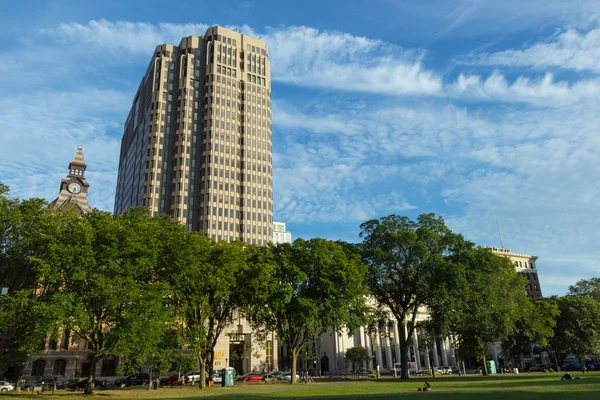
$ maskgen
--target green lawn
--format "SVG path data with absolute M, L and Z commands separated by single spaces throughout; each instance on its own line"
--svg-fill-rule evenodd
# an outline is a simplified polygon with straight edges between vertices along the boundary
M 149 391 L 137 388 L 123 390 L 119 389 L 99 391 L 93 396 L 99 399 L 221 399 L 225 398 L 246 399 L 303 399 L 307 398 L 331 400 L 340 399 L 361 399 L 367 397 L 374 397 L 378 399 L 402 399 L 426 396 L 432 396 L 449 400 L 492 399 L 537 399 L 541 400 L 564 399 L 574 400 L 583 399 L 600 399 L 600 373 L 573 373 L 574 381 L 560 381 L 560 373 L 540 374 L 500 375 L 489 377 L 475 376 L 457 377 L 417 378 L 404 382 L 391 378 L 374 379 L 330 380 L 318 381 L 314 384 L 264 383 L 250 383 L 238 384 L 232 388 L 211 387 L 202 391 L 197 388 L 162 388 L 157 391 Z M 84 394 L 65 391 L 59 391 L 53 396 L 46 392 L 40 396 L 28 394 L 9 393 L 0 395 L 0 399 L 53 397 L 60 400 L 81 399 L 85 398 Z M 416 391 L 426 380 L 432 385 L 432 391 L 424 393 Z

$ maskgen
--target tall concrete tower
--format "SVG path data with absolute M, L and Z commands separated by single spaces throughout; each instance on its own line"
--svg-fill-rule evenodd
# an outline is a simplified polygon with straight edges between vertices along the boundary
M 250 244 L 265 245 L 272 240 L 272 160 L 270 64 L 267 45 L 263 41 L 218 26 L 208 28 L 204 36 L 190 36 L 183 38 L 178 46 L 167 44 L 157 46 L 136 94 L 125 126 L 122 140 L 114 211 L 118 215 L 133 206 L 147 206 L 152 215 L 169 214 L 192 230 L 201 230 L 216 240 L 242 240 Z

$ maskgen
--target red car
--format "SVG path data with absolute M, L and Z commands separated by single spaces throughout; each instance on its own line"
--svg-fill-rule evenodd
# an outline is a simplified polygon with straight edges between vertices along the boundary
M 265 380 L 265 376 L 262 374 L 249 374 L 244 376 L 243 376 L 241 380 L 245 382 L 258 382 L 263 381 Z
M 168 378 L 164 379 L 161 379 L 160 383 L 163 385 L 176 386 L 181 384 L 182 382 L 177 375 L 173 375 Z

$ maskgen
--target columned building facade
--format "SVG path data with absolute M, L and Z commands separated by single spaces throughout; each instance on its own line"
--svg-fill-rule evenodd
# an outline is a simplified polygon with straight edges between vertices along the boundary
M 270 64 L 267 45 L 263 41 L 219 26 L 208 28 L 204 36 L 185 36 L 178 45 L 165 44 L 157 46 L 136 94 L 125 126 L 122 140 L 114 212 L 119 215 L 134 205 L 147 207 L 152 215 L 168 213 L 191 230 L 201 230 L 215 240 L 241 240 L 250 244 L 265 245 L 272 241 L 272 161 Z
M 353 333 L 346 331 L 330 332 L 324 336 L 320 343 L 319 356 L 327 355 L 328 362 L 327 370 L 332 374 L 336 374 L 351 371 L 352 367 L 351 363 L 345 360 L 345 354 L 348 347 L 361 346 L 366 349 L 369 360 L 365 362 L 359 367 L 376 370 L 378 366 L 380 371 L 392 371 L 401 361 L 399 338 L 400 329 L 407 329 L 392 318 L 385 324 L 377 326 L 363 327 Z M 446 367 L 457 366 L 458 356 L 451 337 L 440 337 L 429 344 L 421 336 L 418 328 L 416 328 L 413 337 L 409 339 L 409 369 L 411 373 L 416 371 L 438 367 Z M 419 314 L 417 322 L 427 319 L 427 314 Z M 326 370 L 322 362 L 319 370 L 313 370 L 314 374 Z

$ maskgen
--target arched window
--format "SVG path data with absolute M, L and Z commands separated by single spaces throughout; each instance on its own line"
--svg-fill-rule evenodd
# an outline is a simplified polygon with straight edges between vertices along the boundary
M 37 359 L 39 360 L 34 361 L 32 366 L 31 375 L 32 376 L 43 376 L 44 374 L 45 367 L 46 361 L 41 359 Z
M 53 372 L 53 376 L 59 376 L 63 377 L 65 376 L 66 368 L 66 364 L 67 364 L 66 360 L 62 359 L 59 359 L 54 361 Z

